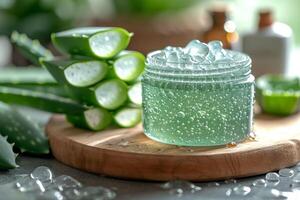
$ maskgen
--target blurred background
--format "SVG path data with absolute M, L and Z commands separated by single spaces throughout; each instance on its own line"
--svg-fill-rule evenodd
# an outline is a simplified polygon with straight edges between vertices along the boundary
M 150 51 L 162 48 L 168 45 L 182 46 L 192 39 L 207 41 L 214 39 L 221 39 L 225 47 L 242 50 L 251 55 L 253 50 L 253 42 L 245 39 L 246 47 L 242 45 L 243 37 L 250 33 L 254 34 L 261 28 L 267 27 L 274 22 L 282 22 L 285 26 L 278 26 L 279 36 L 284 38 L 279 45 L 284 45 L 270 48 L 280 48 L 282 52 L 273 52 L 273 56 L 280 54 L 289 56 L 289 65 L 293 65 L 293 57 L 299 54 L 300 36 L 300 25 L 298 21 L 300 17 L 300 0 L 279 0 L 275 1 L 261 0 L 228 0 L 224 1 L 208 0 L 84 0 L 0 0 L 0 66 L 15 65 L 23 66 L 30 64 L 10 45 L 9 38 L 13 30 L 28 34 L 31 38 L 38 39 L 45 45 L 51 49 L 50 38 L 51 33 L 79 26 L 121 26 L 135 33 L 134 37 L 129 48 L 140 51 L 146 54 Z

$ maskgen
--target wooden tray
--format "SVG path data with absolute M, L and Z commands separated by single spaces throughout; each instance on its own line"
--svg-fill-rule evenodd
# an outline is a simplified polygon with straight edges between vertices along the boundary
M 151 140 L 144 135 L 141 126 L 129 129 L 115 129 L 107 130 L 97 133 L 75 128 L 65 121 L 64 117 L 59 115 L 54 115 L 49 122 L 46 128 L 53 154 L 55 158 L 65 164 L 85 171 L 117 177 L 132 179 L 164 181 L 174 179 L 182 179 L 196 181 L 216 180 L 249 176 L 256 175 L 276 170 L 296 164 L 300 159 L 300 115 L 296 115 L 283 118 L 277 118 L 260 115 L 256 117 L 255 126 L 255 130 L 257 137 L 255 141 L 247 141 L 231 148 L 225 147 L 217 148 L 181 147 L 163 144 Z

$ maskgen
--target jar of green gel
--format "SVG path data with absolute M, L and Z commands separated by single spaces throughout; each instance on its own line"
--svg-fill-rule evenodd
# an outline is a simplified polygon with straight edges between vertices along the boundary
M 193 40 L 185 48 L 175 47 L 167 47 L 163 50 L 155 51 L 151 53 L 147 56 L 145 72 L 142 79 L 143 115 L 143 124 L 145 134 L 152 139 L 163 143 L 186 146 L 211 146 L 222 145 L 234 142 L 239 142 L 245 140 L 252 131 L 253 115 L 254 78 L 251 74 L 251 59 L 246 55 L 241 53 L 222 49 L 221 41 L 213 41 L 207 44 L 199 42 L 198 40 Z

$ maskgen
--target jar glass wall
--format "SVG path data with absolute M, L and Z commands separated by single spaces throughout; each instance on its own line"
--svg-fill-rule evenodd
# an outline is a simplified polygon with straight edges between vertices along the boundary
M 194 58 L 189 51 L 187 54 L 187 46 L 185 49 L 179 48 L 170 48 L 166 50 L 153 52 L 148 55 L 146 65 L 146 70 L 142 79 L 143 109 L 143 119 L 144 131 L 147 136 L 153 139 L 163 143 L 187 146 L 208 146 L 223 145 L 232 142 L 240 142 L 247 138 L 252 129 L 254 87 L 254 78 L 251 74 L 251 61 L 249 57 L 243 54 L 226 50 L 220 48 L 216 50 L 223 53 L 222 59 L 216 59 L 216 51 L 211 59 L 209 54 L 213 49 L 208 49 L 199 61 L 183 59 L 187 57 Z M 177 60 L 169 60 L 168 56 L 176 51 Z M 206 48 L 205 44 L 200 48 Z

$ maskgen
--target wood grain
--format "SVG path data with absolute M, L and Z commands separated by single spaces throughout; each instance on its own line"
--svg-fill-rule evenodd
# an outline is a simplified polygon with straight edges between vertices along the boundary
M 283 118 L 279 118 L 260 115 L 256 117 L 255 126 L 256 139 L 243 142 L 232 148 L 224 147 L 212 148 L 190 147 L 182 147 L 171 145 L 162 144 L 149 139 L 142 133 L 142 126 L 138 126 L 130 129 L 111 129 L 96 133 L 85 130 L 75 128 L 65 121 L 64 117 L 60 115 L 54 115 L 49 122 L 46 128 L 53 154 L 56 159 L 67 165 L 86 171 L 116 177 L 132 179 L 163 181 L 174 179 L 182 179 L 196 181 L 218 180 L 232 178 L 252 176 L 276 170 L 293 165 L 300 161 L 300 115 L 296 115 Z

